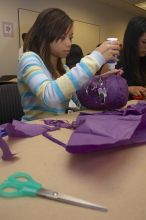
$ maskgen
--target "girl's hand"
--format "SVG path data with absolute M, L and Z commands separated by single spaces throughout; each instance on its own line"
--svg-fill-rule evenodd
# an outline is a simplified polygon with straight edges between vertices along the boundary
M 115 61 L 118 61 L 117 57 L 119 56 L 120 45 L 118 41 L 116 41 L 112 42 L 112 44 L 108 41 L 104 41 L 106 42 L 103 42 L 100 46 L 96 48 L 97 51 L 101 53 L 104 57 L 106 61 L 109 61 L 111 59 Z
M 113 69 L 115 70 L 111 70 L 104 73 L 100 75 L 102 75 L 102 76 L 115 75 L 122 75 L 123 74 L 123 70 L 121 69 Z

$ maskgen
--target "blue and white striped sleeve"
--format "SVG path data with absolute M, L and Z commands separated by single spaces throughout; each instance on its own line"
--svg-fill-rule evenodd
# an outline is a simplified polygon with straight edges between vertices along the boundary
M 57 102 L 63 102 L 70 99 L 73 93 L 77 90 L 93 76 L 105 61 L 101 54 L 98 54 L 100 53 L 94 51 L 92 54 L 87 56 L 82 59 L 80 63 L 79 63 L 65 74 L 55 80 L 52 80 L 52 77 L 48 70 L 48 77 L 44 72 L 44 70 L 42 66 L 42 61 L 37 54 L 35 57 L 34 53 L 28 52 L 28 55 L 22 57 L 20 61 L 19 68 L 19 74 L 22 74 L 23 79 L 25 83 L 29 88 L 32 92 L 35 95 L 48 106 L 51 104 L 49 103 L 54 103 L 54 107 Z

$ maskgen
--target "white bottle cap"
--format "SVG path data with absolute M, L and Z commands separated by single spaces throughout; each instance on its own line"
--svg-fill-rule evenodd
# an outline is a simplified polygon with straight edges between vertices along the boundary
M 107 40 L 112 42 L 113 41 L 117 41 L 118 39 L 119 38 L 109 37 L 111 38 L 107 38 Z

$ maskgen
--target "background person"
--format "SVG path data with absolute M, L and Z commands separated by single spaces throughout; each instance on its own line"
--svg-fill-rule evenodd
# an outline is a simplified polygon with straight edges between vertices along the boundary
M 23 45 L 19 48 L 19 60 L 22 55 L 23 53 Z M 22 33 L 21 37 L 22 37 L 23 44 L 24 44 L 24 40 L 26 39 L 27 33 Z
M 128 24 L 124 35 L 123 46 L 120 57 L 120 59 L 117 65 L 117 69 L 122 67 L 124 72 L 122 76 L 126 79 L 129 86 L 130 99 L 131 98 L 135 98 L 135 96 L 142 96 L 146 97 L 146 45 L 146 17 L 142 16 L 136 16 L 131 19 Z
M 66 60 L 66 65 L 70 68 L 74 67 L 76 64 L 80 62 L 80 61 L 84 56 L 83 52 L 80 46 L 76 44 L 72 44 L 71 46 L 70 53 L 67 55 Z

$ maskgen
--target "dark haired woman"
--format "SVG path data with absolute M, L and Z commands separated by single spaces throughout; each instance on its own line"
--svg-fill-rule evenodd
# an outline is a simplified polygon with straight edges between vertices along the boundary
M 122 67 L 124 72 L 123 76 L 127 81 L 129 88 L 130 98 L 141 97 L 146 97 L 146 45 L 146 17 L 140 16 L 136 16 L 131 19 L 128 24 L 124 35 L 123 46 L 122 52 L 121 53 L 120 60 L 117 65 L 117 68 Z
M 109 42 L 104 42 L 101 46 L 97 48 L 89 55 L 83 58 L 79 64 L 66 73 L 61 61 L 61 58 L 65 58 L 69 54 L 72 42 L 73 34 L 73 20 L 62 10 L 55 8 L 51 8 L 45 10 L 40 13 L 32 27 L 28 32 L 26 41 L 24 43 L 24 53 L 19 62 L 18 67 L 18 86 L 21 96 L 22 104 L 25 115 L 23 116 L 23 120 L 31 120 L 48 117 L 51 115 L 64 114 L 70 100 L 78 89 L 94 75 L 97 71 L 106 61 L 119 54 L 119 44 L 117 43 L 111 45 Z M 73 100 L 78 104 L 77 100 Z

